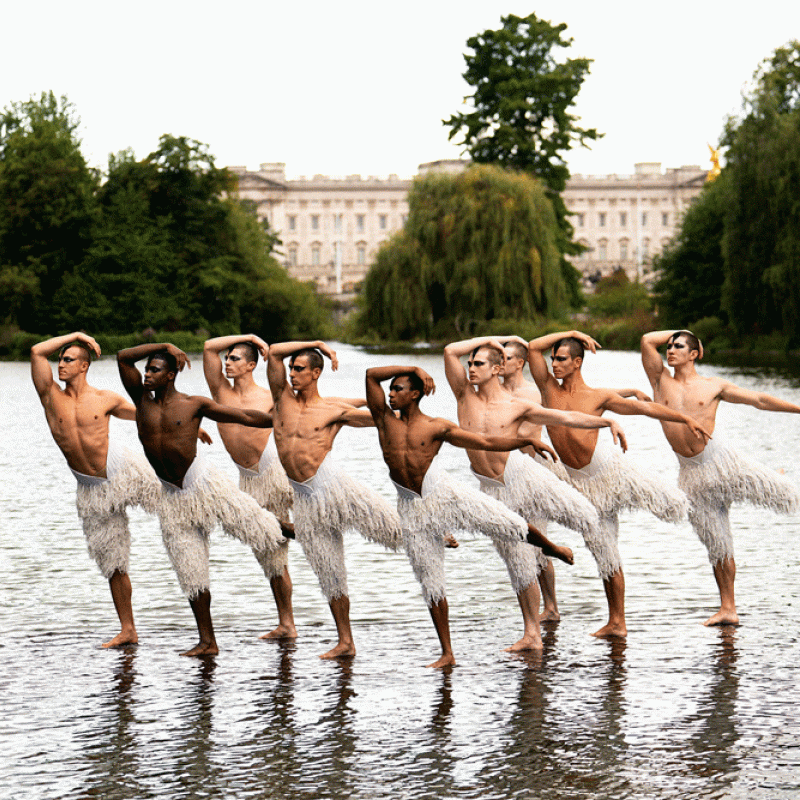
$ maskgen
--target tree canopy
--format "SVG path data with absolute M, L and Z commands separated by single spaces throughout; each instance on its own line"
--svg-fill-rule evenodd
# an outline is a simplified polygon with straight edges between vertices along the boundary
M 706 188 L 694 207 L 686 215 L 677 241 L 660 262 L 663 273 L 659 288 L 665 311 L 671 320 L 684 326 L 704 316 L 726 317 L 739 334 L 751 335 L 779 333 L 795 346 L 800 344 L 800 134 L 800 42 L 793 41 L 778 49 L 758 67 L 750 88 L 744 93 L 741 114 L 728 119 L 722 141 L 727 162 L 716 182 Z
M 472 109 L 453 114 L 443 123 L 450 128 L 449 138 L 463 137 L 461 141 L 473 162 L 494 164 L 533 174 L 544 181 L 553 204 L 560 231 L 558 245 L 562 254 L 579 254 L 585 248 L 572 241 L 574 231 L 561 195 L 570 174 L 565 159 L 568 152 L 576 145 L 586 146 L 601 136 L 596 129 L 580 127 L 578 118 L 571 110 L 592 63 L 591 58 L 559 58 L 560 53 L 570 47 L 573 40 L 564 36 L 567 24 L 554 25 L 531 14 L 525 17 L 510 15 L 501 18 L 502 28 L 487 30 L 466 40 L 471 52 L 464 55 L 467 69 L 462 76 L 474 92 L 464 100 Z M 566 260 L 562 260 L 562 273 L 577 294 L 577 273 Z
M 565 292 L 560 273 L 554 214 L 541 182 L 527 175 L 488 166 L 474 166 L 459 175 L 429 174 L 415 180 L 409 195 L 409 215 L 405 228 L 379 250 L 374 266 L 369 271 L 363 288 L 364 308 L 359 322 L 362 330 L 375 332 L 386 338 L 398 340 L 468 333 L 475 322 L 497 318 L 518 318 L 557 313 L 565 306 Z
M 8 107 L 0 121 L 0 254 L 1 322 L 32 332 L 64 332 L 78 328 L 107 333 L 128 333 L 150 328 L 170 331 L 203 329 L 215 334 L 235 333 L 246 328 L 272 340 L 319 333 L 328 315 L 312 289 L 290 278 L 271 253 L 278 239 L 256 219 L 255 209 L 236 200 L 236 178 L 227 170 L 217 167 L 207 146 L 187 137 L 162 136 L 157 149 L 140 161 L 128 150 L 111 156 L 104 182 L 86 166 L 76 134 L 78 121 L 70 102 L 50 94 Z

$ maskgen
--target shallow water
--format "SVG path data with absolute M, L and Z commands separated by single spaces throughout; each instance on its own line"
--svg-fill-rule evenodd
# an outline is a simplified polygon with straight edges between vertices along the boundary
M 156 521 L 139 511 L 131 512 L 133 599 L 141 645 L 109 652 L 98 645 L 117 631 L 107 585 L 88 557 L 74 507 L 73 481 L 47 430 L 26 364 L 0 364 L 4 390 L 0 400 L 0 624 L 1 785 L 7 798 L 529 798 L 794 798 L 800 796 L 798 593 L 798 519 L 744 507 L 734 508 L 741 628 L 706 629 L 700 624 L 715 608 L 716 593 L 704 550 L 686 523 L 672 527 L 644 514 L 623 514 L 620 539 L 626 574 L 629 635 L 626 644 L 594 640 L 589 634 L 604 621 L 605 599 L 591 559 L 576 533 L 553 526 L 550 537 L 575 549 L 576 566 L 557 568 L 562 622 L 545 629 L 545 653 L 518 657 L 502 651 L 521 634 L 520 616 L 503 565 L 486 541 L 465 539 L 448 557 L 448 594 L 457 667 L 445 674 L 423 668 L 439 654 L 435 634 L 406 559 L 350 535 L 347 540 L 352 616 L 358 654 L 351 663 L 322 662 L 316 657 L 335 642 L 329 612 L 297 547 L 293 545 L 294 602 L 300 637 L 294 644 L 258 640 L 276 621 L 269 588 L 253 556 L 242 545 L 215 534 L 212 545 L 212 606 L 221 654 L 202 662 L 177 655 L 196 640 L 192 617 L 163 551 Z M 800 418 L 729 405 L 718 414 L 718 435 L 797 481 Z M 342 432 L 333 452 L 356 478 L 394 499 L 373 430 Z M 678 468 L 654 420 L 625 418 L 632 459 L 674 481 Z M 589 384 L 648 388 L 636 354 L 607 352 L 591 358 L 584 369 Z M 370 355 L 342 346 L 340 372 L 322 376 L 322 393 L 351 396 L 361 392 L 364 367 L 409 358 Z M 798 381 L 786 374 L 705 367 L 712 372 L 800 403 Z M 455 417 L 439 356 L 415 358 L 436 377 L 439 389 L 424 405 L 428 413 Z M 112 359 L 92 366 L 92 383 L 121 391 Z M 178 380 L 181 390 L 206 394 L 199 360 Z M 444 467 L 471 482 L 463 452 L 444 446 Z M 138 448 L 132 423 L 113 422 L 112 435 Z M 209 456 L 235 479 L 235 471 L 216 437 Z

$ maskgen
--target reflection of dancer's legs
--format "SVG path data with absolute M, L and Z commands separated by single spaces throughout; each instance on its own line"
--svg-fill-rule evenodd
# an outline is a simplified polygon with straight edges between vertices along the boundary
M 679 484 L 690 500 L 689 519 L 696 533 L 706 548 L 720 596 L 720 609 L 706 621 L 705 625 L 738 624 L 739 620 L 735 601 L 734 586 L 736 570 L 733 541 L 729 517 L 730 506 L 734 502 L 746 502 L 784 513 L 794 512 L 800 503 L 800 497 L 795 486 L 780 474 L 757 463 L 744 458 L 735 451 L 715 441 L 709 441 L 702 453 L 690 458 L 679 456 Z

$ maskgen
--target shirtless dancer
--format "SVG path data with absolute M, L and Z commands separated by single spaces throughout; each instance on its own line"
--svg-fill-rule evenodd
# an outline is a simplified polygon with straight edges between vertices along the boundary
M 277 343 L 269 348 L 267 372 L 274 403 L 274 436 L 279 456 L 294 491 L 294 516 L 296 537 L 319 581 L 321 589 L 329 604 L 337 628 L 338 644 L 320 657 L 326 659 L 354 656 L 356 652 L 349 617 L 349 604 L 342 532 L 351 527 L 366 537 L 396 551 L 402 543 L 398 517 L 387 501 L 354 480 L 332 463 L 329 457 L 336 436 L 343 426 L 366 427 L 374 425 L 370 412 L 338 398 L 322 398 L 318 391 L 318 382 L 324 363 L 321 353 L 329 358 L 333 371 L 339 367 L 336 353 L 322 341 Z M 290 357 L 289 381 L 283 361 Z
M 702 442 L 689 435 L 683 426 L 662 422 L 663 433 L 679 460 L 679 484 L 690 501 L 689 518 L 695 531 L 707 549 L 720 596 L 720 608 L 704 625 L 739 624 L 734 593 L 735 567 L 733 543 L 728 511 L 733 502 L 744 501 L 783 512 L 796 511 L 800 500 L 796 487 L 778 473 L 748 459 L 717 441 Z M 721 401 L 749 405 L 762 410 L 800 414 L 800 406 L 763 393 L 743 389 L 721 378 L 703 378 L 696 371 L 695 361 L 702 356 L 702 344 L 689 331 L 659 331 L 646 334 L 641 341 L 642 361 L 657 402 L 687 414 L 713 433 L 717 409 Z M 667 344 L 667 365 L 674 370 L 674 375 L 665 367 L 657 348 Z
M 448 345 L 444 352 L 446 376 L 457 401 L 459 423 L 464 430 L 489 436 L 518 436 L 521 424 L 534 425 L 548 423 L 579 426 L 592 429 L 610 427 L 615 440 L 620 437 L 624 447 L 624 436 L 616 422 L 580 413 L 548 410 L 531 400 L 511 395 L 499 382 L 504 349 L 495 337 L 478 337 Z M 467 452 L 473 472 L 484 491 L 502 502 L 528 521 L 551 519 L 585 534 L 597 526 L 597 513 L 584 497 L 528 456 L 518 452 L 491 452 L 468 448 Z M 506 565 L 523 615 L 524 635 L 511 649 L 516 650 L 528 649 L 536 639 L 539 592 L 537 583 L 541 554 L 518 543 L 495 542 L 495 546 Z M 458 359 L 471 353 L 467 372 Z
M 120 351 L 117 357 L 122 382 L 135 404 L 138 433 L 146 455 L 163 486 L 158 508 L 163 540 L 182 589 L 187 596 L 198 628 L 200 643 L 182 655 L 193 656 L 215 655 L 218 651 L 210 612 L 209 567 L 209 535 L 215 524 L 220 523 L 224 531 L 250 546 L 261 563 L 271 554 L 279 553 L 283 544 L 280 526 L 274 515 L 260 507 L 252 497 L 243 493 L 197 453 L 196 436 L 201 421 L 205 416 L 218 422 L 260 427 L 271 426 L 271 417 L 262 411 L 227 407 L 203 396 L 188 396 L 177 391 L 174 384 L 177 373 L 190 363 L 186 354 L 171 344 L 146 344 Z M 146 362 L 144 381 L 135 363 L 145 358 Z
M 258 503 L 282 520 L 289 520 L 292 503 L 292 491 L 279 460 L 270 428 L 258 428 L 220 423 L 218 429 L 224 445 L 240 472 L 239 488 L 254 497 Z M 256 384 L 253 374 L 258 362 L 259 351 L 266 362 L 269 346 L 257 336 L 251 335 L 219 337 L 205 341 L 203 356 L 204 374 L 213 398 L 216 402 L 235 408 L 256 408 L 268 412 L 273 409 L 272 393 Z M 270 584 L 278 612 L 278 627 L 260 638 L 297 638 L 292 605 L 292 584 L 288 569 L 288 540 L 280 548 L 279 557 L 269 557 L 262 565 Z M 224 376 L 219 354 L 226 349 Z
M 108 582 L 121 627 L 120 633 L 102 645 L 107 648 L 138 643 L 131 602 L 132 589 L 129 577 L 130 535 L 125 507 L 129 505 L 139 505 L 153 511 L 160 490 L 152 471 L 144 460 L 124 449 L 109 446 L 109 421 L 111 416 L 127 420 L 135 419 L 135 407 L 123 397 L 111 391 L 96 389 L 87 383 L 87 374 L 91 358 L 100 355 L 100 347 L 92 337 L 80 331 L 68 335 L 52 338 L 33 346 L 31 350 L 32 379 L 44 409 L 50 431 L 78 482 L 76 500 L 89 551 Z M 65 383 L 63 390 L 54 380 L 48 358 L 59 351 L 58 378 Z
M 665 521 L 677 522 L 685 515 L 687 503 L 683 493 L 634 468 L 620 455 L 598 445 L 597 434 L 592 431 L 581 431 L 548 424 L 550 439 L 566 469 L 571 483 L 590 499 L 599 512 L 600 526 L 583 537 L 596 561 L 607 599 L 609 614 L 608 623 L 592 634 L 599 637 L 623 637 L 627 635 L 624 602 L 624 576 L 618 546 L 618 513 L 624 508 L 643 508 Z M 531 373 L 541 393 L 545 405 L 550 408 L 581 411 L 598 417 L 607 411 L 629 415 L 643 415 L 684 425 L 688 428 L 687 434 L 702 442 L 709 436 L 703 427 L 686 415 L 652 402 L 624 398 L 613 389 L 588 387 L 581 375 L 584 348 L 594 353 L 599 345 L 590 337 L 576 330 L 543 336 L 529 342 L 529 362 Z M 549 372 L 544 355 L 552 349 L 553 375 Z
M 434 668 L 455 665 L 450 636 L 444 574 L 444 558 L 445 538 L 449 530 L 456 528 L 485 533 L 494 541 L 522 542 L 526 539 L 568 563 L 573 563 L 571 549 L 554 545 L 537 530 L 496 500 L 456 482 L 432 465 L 443 442 L 465 448 L 505 451 L 525 446 L 542 449 L 542 442 L 531 437 L 487 436 L 466 432 L 447 419 L 428 417 L 419 410 L 420 397 L 435 390 L 432 378 L 419 367 L 384 366 L 367 369 L 366 375 L 367 402 L 377 428 L 385 460 L 398 493 L 398 507 L 402 522 L 404 544 L 415 574 L 421 585 L 442 649 L 441 658 L 428 666 Z M 531 635 L 530 649 L 542 649 L 542 642 L 534 609 L 535 631 Z M 380 382 L 391 380 L 388 405 Z
M 501 377 L 503 387 L 517 397 L 541 405 L 541 394 L 535 384 L 525 379 L 523 372 L 528 359 L 528 342 L 521 341 L 502 341 L 504 352 Z M 555 575 L 555 570 L 551 559 L 544 557 L 540 559 L 539 585 L 541 590 L 543 606 L 540 621 L 556 621 L 560 619 L 557 602 Z M 517 433 L 522 436 L 530 436 L 541 439 L 543 425 L 526 422 L 522 422 Z M 630 389 L 616 389 L 617 393 L 624 397 L 634 397 L 648 402 L 650 398 L 638 389 Z M 534 458 L 542 465 L 552 467 L 553 462 L 535 453 L 532 448 L 521 448 L 523 452 Z M 533 522 L 546 535 L 548 520 L 542 519 Z M 558 475 L 564 469 L 555 471 Z

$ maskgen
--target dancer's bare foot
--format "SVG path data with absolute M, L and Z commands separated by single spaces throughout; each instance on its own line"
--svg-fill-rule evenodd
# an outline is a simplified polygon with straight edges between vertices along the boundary
M 549 608 L 544 608 L 539 616 L 540 622 L 556 622 L 560 621 L 560 614 L 557 609 Z
M 610 623 L 610 622 L 592 634 L 594 637 L 601 638 L 623 638 L 627 636 L 627 629 L 625 623 Z
M 516 652 L 536 650 L 543 650 L 543 644 L 540 634 L 526 634 L 517 642 L 511 646 L 505 649 L 505 652 Z
M 574 565 L 574 560 L 573 551 L 568 547 L 555 545 L 552 552 L 547 554 L 560 560 L 570 565 Z
M 427 668 L 437 669 L 451 666 L 455 666 L 456 662 L 454 657 L 452 653 L 450 654 L 443 654 L 437 661 L 430 664 L 425 667 Z
M 706 626 L 729 625 L 739 625 L 739 618 L 736 610 L 721 609 L 702 624 Z
M 279 624 L 275 629 L 259 637 L 261 639 L 292 639 L 297 638 L 297 631 L 295 625 L 287 625 Z
M 448 534 L 444 540 L 445 547 L 450 548 L 455 548 L 459 547 L 459 543 L 456 539 L 452 534 Z
M 110 640 L 102 644 L 102 648 L 115 648 L 127 645 L 138 644 L 138 634 L 134 629 L 132 631 L 122 631 Z
M 320 659 L 326 659 L 349 658 L 355 656 L 356 650 L 353 643 L 339 643 L 336 647 L 326 653 L 320 655 Z
M 209 642 L 203 642 L 201 641 L 193 648 L 181 654 L 182 656 L 195 657 L 217 655 L 219 651 L 215 641 Z

